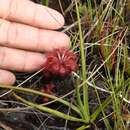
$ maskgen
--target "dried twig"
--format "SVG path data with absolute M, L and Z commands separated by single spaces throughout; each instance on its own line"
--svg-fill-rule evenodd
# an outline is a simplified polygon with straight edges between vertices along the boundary
M 13 129 L 1 122 L 0 123 L 0 127 L 4 129 L 5 130 L 13 130 Z

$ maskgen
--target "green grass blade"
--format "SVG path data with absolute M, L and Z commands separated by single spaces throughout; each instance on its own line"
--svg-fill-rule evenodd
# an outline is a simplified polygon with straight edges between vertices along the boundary
M 82 77 L 83 81 L 86 81 L 86 71 L 87 73 L 86 68 L 86 58 L 84 46 L 84 41 L 82 32 L 81 23 L 79 12 L 79 10 L 77 2 L 75 0 L 76 10 L 77 17 L 78 23 L 79 32 L 80 44 L 80 51 L 81 57 L 82 71 Z M 84 115 L 85 119 L 89 122 L 90 118 L 89 110 L 88 97 L 88 87 L 86 83 L 83 85 L 83 99 L 84 111 Z
M 82 119 L 81 119 L 68 115 L 58 111 L 44 106 L 37 104 L 31 102 L 26 100 L 23 98 L 22 98 L 19 96 L 15 94 L 14 95 L 17 99 L 21 101 L 27 105 L 40 110 L 51 114 L 58 117 L 63 118 L 63 119 L 77 122 L 86 122 Z
M 50 95 L 46 93 L 41 92 L 31 89 L 27 88 L 17 87 L 5 85 L 0 85 L 0 88 L 7 89 L 12 89 L 12 90 L 26 94 L 27 93 L 41 96 L 44 96 L 57 101 L 67 106 L 71 107 L 71 109 L 73 109 L 76 113 L 80 114 L 80 112 L 78 108 L 72 104 L 71 104 L 68 102 L 62 99 L 52 95 Z

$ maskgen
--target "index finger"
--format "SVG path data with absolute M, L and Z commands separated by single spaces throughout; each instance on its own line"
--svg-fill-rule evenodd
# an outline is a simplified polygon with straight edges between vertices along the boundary
M 56 11 L 47 7 L 37 4 L 34 3 L 30 1 L 26 0 L 0 0 L 0 17 L 3 18 L 17 22 L 21 22 L 25 24 L 27 24 L 41 28 L 52 29 L 56 29 L 61 28 L 64 24 L 64 19 L 62 15 Z

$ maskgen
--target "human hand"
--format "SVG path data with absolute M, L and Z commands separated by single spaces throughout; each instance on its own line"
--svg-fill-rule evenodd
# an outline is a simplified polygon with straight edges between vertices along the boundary
M 69 40 L 68 36 L 63 33 L 53 30 L 60 28 L 64 25 L 64 19 L 62 15 L 54 10 L 51 9 L 47 7 L 37 4 L 34 3 L 28 0 L 0 0 L 0 83 L 5 84 L 12 84 L 15 82 L 15 78 L 14 74 L 9 71 L 12 70 L 16 70 L 14 71 L 24 72 L 35 71 L 41 68 L 46 59 L 46 58 L 42 52 L 45 52 L 53 50 L 54 48 L 67 47 L 69 46 Z

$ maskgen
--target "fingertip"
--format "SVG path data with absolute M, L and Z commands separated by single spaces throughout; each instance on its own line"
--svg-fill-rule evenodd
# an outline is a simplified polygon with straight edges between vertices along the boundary
M 50 17 L 52 17 L 50 18 L 52 21 L 54 23 L 52 24 L 53 25 L 53 28 L 52 29 L 57 29 L 63 27 L 65 23 L 65 20 L 63 16 L 61 13 L 59 13 L 59 12 L 53 9 L 47 7 L 44 7 L 47 8 L 47 10 L 49 11 L 48 13 L 50 13 Z M 50 23 L 51 23 L 51 22 Z M 54 24 L 54 25 L 53 24 Z
M 39 50 L 42 51 L 47 52 L 55 50 L 53 49 L 62 48 L 69 48 L 70 40 L 70 38 L 65 34 L 61 32 L 53 31 L 44 30 L 44 31 L 41 30 L 39 38 L 39 46 L 40 46 Z
M 46 21 L 47 23 L 46 24 L 49 24 L 47 25 L 46 26 L 45 28 L 48 26 L 49 29 L 58 29 L 62 27 L 64 27 L 62 26 L 66 23 L 65 22 L 63 15 L 57 11 L 53 9 L 49 8 L 45 6 L 43 6 L 46 11 L 46 19 L 48 19 L 48 21 Z M 45 21 L 44 23 L 45 24 Z
M 67 35 L 63 33 L 64 35 L 65 47 L 68 48 L 70 47 L 70 37 Z
M 60 48 L 69 48 L 70 44 L 70 38 L 68 37 L 69 36 L 63 33 L 60 33 L 59 37 L 57 37 L 53 40 L 55 40 L 54 43 L 54 48 L 51 49 Z
M 55 10 L 58 22 L 56 23 L 57 25 L 56 24 L 57 28 L 62 28 L 64 26 L 65 22 L 65 20 L 62 14 L 56 11 Z
M 63 27 L 63 26 L 65 22 L 63 15 L 57 11 L 48 7 L 40 5 L 37 4 L 37 15 L 35 17 L 35 21 L 36 25 L 39 25 L 39 27 L 48 29 L 52 29 L 56 30 L 54 29 L 58 29 L 62 27 Z
M 4 70 L 0 70 L 0 84 L 11 85 L 15 83 L 16 78 L 14 74 L 8 71 Z

